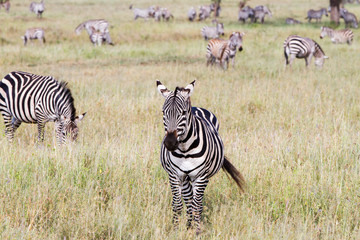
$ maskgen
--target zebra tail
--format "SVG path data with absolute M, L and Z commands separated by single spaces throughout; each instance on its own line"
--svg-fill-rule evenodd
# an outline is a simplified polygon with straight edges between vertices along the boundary
M 84 28 L 85 27 L 85 23 L 82 23 L 78 25 L 75 30 L 75 31 L 78 36 Z
M 44 36 L 43 39 L 43 43 L 46 43 L 46 40 Z
M 241 192 L 244 192 L 245 190 L 245 182 L 244 178 L 240 172 L 230 163 L 226 156 L 224 158 L 223 168 L 226 172 L 230 174 L 230 175 L 236 183 L 238 186 Z

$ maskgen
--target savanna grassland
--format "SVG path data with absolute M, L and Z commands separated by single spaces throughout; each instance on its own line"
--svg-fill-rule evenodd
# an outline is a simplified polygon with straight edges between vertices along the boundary
M 224 71 L 216 67 L 207 69 L 205 62 L 206 42 L 201 38 L 200 28 L 212 22 L 186 22 L 187 9 L 211 2 L 183 0 L 165 1 L 118 1 L 72 0 L 46 1 L 46 10 L 41 20 L 28 10 L 30 1 L 11 0 L 10 14 L 0 11 L 0 75 L 5 76 L 9 71 L 18 70 L 52 76 L 69 83 L 78 113 L 88 112 L 81 125 L 78 143 L 57 148 L 53 123 L 47 123 L 44 144 L 38 147 L 36 125 L 22 124 L 16 133 L 14 144 L 9 144 L 5 138 L 2 117 L 0 123 L 0 239 L 195 239 L 195 231 L 186 229 L 186 215 L 182 215 L 179 230 L 172 227 L 171 194 L 167 176 L 161 166 L 159 158 L 160 145 L 164 134 L 161 109 L 164 99 L 157 93 L 155 81 L 159 79 L 170 89 L 186 85 L 197 78 L 191 104 L 209 109 L 216 114 L 220 122 L 220 131 L 230 160 L 243 174 L 247 183 L 246 193 L 241 196 L 233 181 L 222 171 L 212 178 L 205 193 L 203 220 L 203 232 L 197 237 L 203 239 L 360 239 L 360 233 L 360 81 L 359 64 L 360 30 L 354 30 L 355 40 L 352 46 L 332 44 L 328 38 L 319 40 L 321 24 L 284 25 L 285 17 L 292 17 L 304 21 L 308 9 L 328 6 L 328 0 L 250 0 L 250 6 L 265 4 L 272 10 L 273 18 L 266 18 L 266 24 L 241 24 L 237 22 L 237 1 L 223 1 L 220 21 L 224 22 L 226 38 L 234 31 L 245 31 L 243 51 L 237 54 L 235 68 Z M 291 71 L 284 69 L 283 42 L 291 33 L 316 39 L 330 58 L 320 71 L 313 65 L 306 71 L 304 60 L 295 60 Z M 93 47 L 84 31 L 79 37 L 73 31 L 79 23 L 92 18 L 105 18 L 111 23 L 110 34 L 116 46 Z M 134 22 L 132 12 L 128 8 L 131 3 L 136 7 L 146 8 L 152 4 L 167 7 L 173 12 L 175 19 L 169 23 L 138 20 Z M 47 42 L 44 46 L 36 41 L 24 47 L 20 38 L 28 27 L 44 27 Z M 360 16 L 360 5 L 345 5 L 349 10 Z M 322 23 L 329 26 L 329 18 L 324 17 Z

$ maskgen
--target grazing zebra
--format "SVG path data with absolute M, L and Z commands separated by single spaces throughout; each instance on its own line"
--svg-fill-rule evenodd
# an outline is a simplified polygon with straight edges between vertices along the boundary
M 155 12 L 155 8 L 152 6 L 151 6 L 147 9 L 145 9 L 133 8 L 133 5 L 130 5 L 129 9 L 133 10 L 134 16 L 134 20 L 135 20 L 140 17 L 141 18 L 145 18 L 143 19 L 148 20 L 149 16 L 150 18 L 154 17 Z
M 191 7 L 188 12 L 188 20 L 190 21 L 194 21 L 196 17 L 196 9 L 193 7 Z
M 27 29 L 24 36 L 20 37 L 22 38 L 24 42 L 24 46 L 26 46 L 28 40 L 38 39 L 38 40 L 44 44 L 46 42 L 44 34 L 44 30 L 41 28 L 29 28 L 31 29 Z
M 212 4 L 208 6 L 200 6 L 199 9 L 199 21 L 205 20 L 205 19 L 210 17 L 211 11 L 212 13 L 215 9 L 215 8 L 214 4 Z
M 242 37 L 246 34 L 238 32 L 234 32 L 230 35 L 229 40 L 214 39 L 210 40 L 207 46 L 207 51 L 206 55 L 207 61 L 207 66 L 210 64 L 214 64 L 215 62 L 219 62 L 221 67 L 224 69 L 228 69 L 229 59 L 232 59 L 232 67 L 234 67 L 235 63 L 235 57 L 237 50 L 242 51 L 243 50 L 242 45 Z
M 37 17 L 40 18 L 42 17 L 42 13 L 43 13 L 45 9 L 44 0 L 43 0 L 39 3 L 35 2 L 31 2 L 30 7 L 29 6 L 30 11 L 35 13 L 36 15 L 37 13 Z
M 325 36 L 329 36 L 330 37 L 332 42 L 337 44 L 338 43 L 348 43 L 350 46 L 352 42 L 354 34 L 352 33 L 354 32 L 349 29 L 335 30 L 331 28 L 327 27 L 321 27 L 321 31 L 320 36 L 321 39 L 325 37 Z
M 247 6 L 241 9 L 240 10 L 238 16 L 238 21 L 243 21 L 244 24 L 248 18 L 253 19 L 254 15 L 254 9 L 250 8 L 252 7 Z
M 294 35 L 290 35 L 284 42 L 284 52 L 286 63 L 286 65 L 291 65 L 295 58 L 304 58 L 307 68 L 310 63 L 313 56 L 315 57 L 315 65 L 320 68 L 324 63 L 324 59 L 329 58 L 325 54 L 320 45 L 313 40 L 309 38 L 305 38 Z M 289 59 L 290 56 L 290 61 Z
M 0 3 L 0 10 L 2 6 L 8 13 L 10 9 L 10 1 L 8 0 L 7 1 Z
M 340 10 L 340 17 L 344 19 L 345 23 L 345 25 L 347 28 L 350 24 L 353 28 L 358 28 L 358 21 L 355 15 L 355 14 L 348 12 L 346 9 L 342 8 Z
M 286 22 L 285 20 L 286 24 L 292 25 L 295 24 L 299 24 L 303 23 L 295 19 L 291 18 L 286 18 Z
M 194 107 L 191 106 L 190 99 L 194 87 L 195 81 L 184 88 L 177 87 L 174 92 L 170 91 L 159 81 L 157 81 L 157 88 L 159 92 L 165 99 L 163 107 L 163 121 L 165 129 L 165 136 L 162 142 L 160 158 L 162 166 L 169 176 L 169 180 L 173 197 L 172 203 L 173 213 L 173 222 L 178 225 L 178 218 L 183 206 L 182 199 L 183 198 L 186 206 L 188 219 L 187 224 L 189 228 L 194 220 L 198 234 L 200 231 L 200 226 L 201 214 L 203 210 L 203 200 L 204 192 L 210 178 L 222 168 L 229 173 L 239 187 L 243 192 L 245 183 L 244 179 L 238 170 L 229 162 L 228 158 L 224 156 L 224 148 L 223 143 L 218 133 L 219 124 L 214 114 L 205 109 Z
M 72 140 L 76 140 L 78 133 L 77 123 L 84 118 L 85 113 L 76 118 L 76 110 L 74 106 L 74 100 L 69 89 L 66 82 L 59 82 L 51 76 L 41 76 L 24 72 L 16 71 L 8 74 L 4 77 L 0 83 L 0 111 L 4 119 L 5 125 L 5 133 L 10 142 L 13 141 L 14 133 L 21 123 L 36 123 L 38 127 L 38 141 L 42 142 L 44 138 L 44 131 L 45 123 L 51 121 L 55 122 L 57 141 L 59 145 L 65 143 L 67 134 L 70 134 Z
M 254 14 L 252 18 L 252 22 L 255 23 L 257 22 L 257 19 L 261 19 L 260 20 L 263 25 L 264 21 L 265 15 L 269 15 L 269 17 L 272 17 L 272 14 L 270 10 L 265 6 L 261 5 L 254 8 Z
M 76 34 L 79 35 L 84 28 L 87 32 L 91 40 L 91 35 L 92 35 L 94 30 L 100 33 L 106 38 L 106 42 L 111 45 L 114 45 L 111 39 L 109 31 L 109 22 L 103 19 L 92 19 L 94 20 L 89 20 L 82 23 L 78 25 L 75 29 Z
M 214 27 L 205 26 L 201 29 L 201 33 L 204 39 L 206 40 L 215 38 L 219 38 L 220 35 L 224 36 L 224 27 L 223 23 L 220 23 L 216 22 L 216 26 Z
M 168 21 L 171 19 L 169 18 L 174 18 L 170 11 L 166 8 L 162 8 L 162 16 L 163 20 Z
M 310 23 L 312 19 L 316 19 L 317 22 L 321 21 L 322 15 L 328 16 L 328 12 L 327 12 L 326 8 L 321 8 L 320 10 L 316 10 L 310 9 L 307 13 L 307 17 L 304 19 L 308 19 L 309 24 Z

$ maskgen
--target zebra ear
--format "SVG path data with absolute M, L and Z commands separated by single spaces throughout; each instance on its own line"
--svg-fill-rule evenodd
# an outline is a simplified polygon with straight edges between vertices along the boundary
M 76 117 L 75 118 L 75 122 L 76 124 L 83 120 L 84 116 L 85 118 L 86 112 Z
M 160 94 L 165 98 L 170 94 L 170 92 L 158 79 L 157 82 L 157 88 Z
M 188 98 L 189 97 L 190 97 L 193 91 L 196 80 L 194 80 L 194 81 L 190 83 L 190 84 L 186 86 L 182 92 L 182 94 L 183 96 Z

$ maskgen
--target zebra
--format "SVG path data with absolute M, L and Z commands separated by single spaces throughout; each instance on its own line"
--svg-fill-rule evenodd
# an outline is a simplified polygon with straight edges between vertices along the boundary
M 0 82 L 0 111 L 4 119 L 5 127 L 5 133 L 9 141 L 12 142 L 16 130 L 22 122 L 27 123 L 36 123 L 38 127 L 38 141 L 42 142 L 44 138 L 44 129 L 46 122 L 55 121 L 56 134 L 58 145 L 63 145 L 66 141 L 66 135 L 70 135 L 71 140 L 76 140 L 78 133 L 78 122 L 82 120 L 86 113 L 76 116 L 76 110 L 74 106 L 74 101 L 70 89 L 67 88 L 67 83 L 58 81 L 51 76 L 42 76 L 20 71 L 15 71 L 6 75 Z
M 89 20 L 82 23 L 78 25 L 75 29 L 76 34 L 78 35 L 85 29 L 87 32 L 91 40 L 91 36 L 94 30 L 99 32 L 100 33 L 106 38 L 106 42 L 110 45 L 114 45 L 111 39 L 109 31 L 109 22 L 103 19 L 92 19 L 94 20 Z
M 235 61 L 235 57 L 237 50 L 240 51 L 244 50 L 243 49 L 242 44 L 242 38 L 245 34 L 246 33 L 234 32 L 230 35 L 229 40 L 213 39 L 212 39 L 208 42 L 207 49 L 206 57 L 207 59 L 207 66 L 210 64 L 214 64 L 215 62 L 219 62 L 221 67 L 224 69 L 228 69 L 229 59 L 232 59 L 232 66 L 234 69 Z
M 4 2 L 1 2 L 0 5 L 0 10 L 2 6 L 3 7 L 7 13 L 8 11 L 9 13 L 10 7 L 10 1 L 8 0 Z
M 216 26 L 214 27 L 204 26 L 201 30 L 201 34 L 205 40 L 211 39 L 214 38 L 219 38 L 220 35 L 224 36 L 224 27 L 223 23 L 220 23 L 216 22 Z
M 311 39 L 302 37 L 295 35 L 290 35 L 284 42 L 284 53 L 286 62 L 286 66 L 289 65 L 291 66 L 292 63 L 295 58 L 304 58 L 307 68 L 310 63 L 313 56 L 315 57 L 315 65 L 321 68 L 324 63 L 324 59 L 328 59 L 324 52 L 318 43 Z M 290 61 L 289 59 L 290 56 Z
M 196 9 L 193 7 L 191 7 L 188 12 L 188 20 L 190 21 L 194 21 L 196 17 Z
M 199 21 L 205 20 L 205 19 L 210 17 L 211 11 L 212 13 L 215 9 L 215 8 L 214 4 L 210 4 L 209 6 L 200 6 L 199 9 Z
M 173 92 L 169 90 L 159 81 L 157 81 L 157 88 L 159 92 L 165 99 L 163 107 L 163 121 L 165 129 L 165 136 L 162 142 L 160 158 L 162 166 L 168 174 L 172 193 L 173 222 L 176 226 L 179 220 L 178 218 L 183 206 L 181 197 L 183 198 L 187 209 L 187 226 L 191 227 L 192 221 L 195 221 L 197 233 L 200 233 L 200 226 L 201 214 L 203 210 L 203 201 L 204 192 L 210 178 L 214 175 L 222 168 L 234 179 L 241 191 L 244 191 L 245 183 L 244 179 L 240 172 L 229 162 L 228 158 L 224 156 L 224 148 L 223 143 L 218 133 L 219 124 L 215 115 L 206 109 L 191 106 L 190 97 L 194 89 L 195 81 L 184 88 L 177 87 Z
M 135 20 L 140 17 L 141 18 L 145 18 L 143 19 L 148 20 L 149 17 L 154 17 L 155 12 L 155 8 L 152 6 L 151 6 L 147 9 L 145 9 L 133 8 L 133 5 L 130 5 L 129 9 L 133 10 L 134 16 L 134 20 Z
M 303 23 L 295 19 L 291 18 L 286 18 L 285 22 L 287 22 L 285 23 L 291 25 L 294 24 L 299 24 Z
M 358 21 L 355 15 L 355 14 L 348 12 L 346 9 L 342 8 L 340 10 L 340 17 L 344 19 L 345 23 L 345 25 L 347 28 L 350 24 L 353 28 L 358 28 Z
M 29 6 L 30 11 L 35 13 L 35 15 L 36 13 L 38 18 L 42 18 L 42 14 L 45 10 L 44 0 L 43 0 L 39 3 L 35 2 L 31 2 L 30 7 Z
M 42 28 L 29 28 L 31 29 L 27 29 L 24 36 L 20 37 L 22 38 L 24 42 L 24 46 L 28 45 L 27 44 L 27 41 L 30 40 L 37 39 L 44 44 L 46 41 L 44 31 Z
M 320 36 L 321 39 L 325 37 L 325 36 L 329 36 L 330 37 L 332 42 L 337 44 L 338 43 L 348 43 L 350 46 L 353 40 L 353 35 L 354 37 L 353 31 L 349 29 L 335 30 L 331 28 L 327 27 L 321 27 L 321 31 Z
M 269 15 L 269 17 L 272 17 L 272 14 L 268 7 L 261 5 L 260 6 L 256 6 L 254 9 L 254 13 L 252 18 L 252 22 L 255 23 L 256 23 L 257 19 L 261 19 L 260 20 L 263 25 L 264 21 L 265 15 Z
M 162 8 L 162 16 L 163 20 L 168 21 L 171 19 L 169 18 L 174 18 L 174 17 L 171 13 L 167 8 Z
M 313 18 L 316 19 L 317 22 L 321 21 L 322 15 L 328 16 L 328 12 L 327 12 L 326 8 L 321 8 L 320 10 L 316 10 L 310 9 L 307 13 L 307 17 L 304 19 L 308 19 L 309 24 Z
M 93 27 L 93 30 L 90 36 L 89 35 L 90 40 L 94 45 L 95 47 L 97 43 L 98 46 L 101 46 L 103 42 L 106 42 L 106 36 L 105 34 L 100 32 L 101 31 L 96 31 Z
M 243 21 L 244 24 L 248 18 L 253 19 L 254 15 L 254 9 L 250 8 L 252 7 L 247 6 L 241 9 L 240 10 L 238 16 L 238 21 Z

